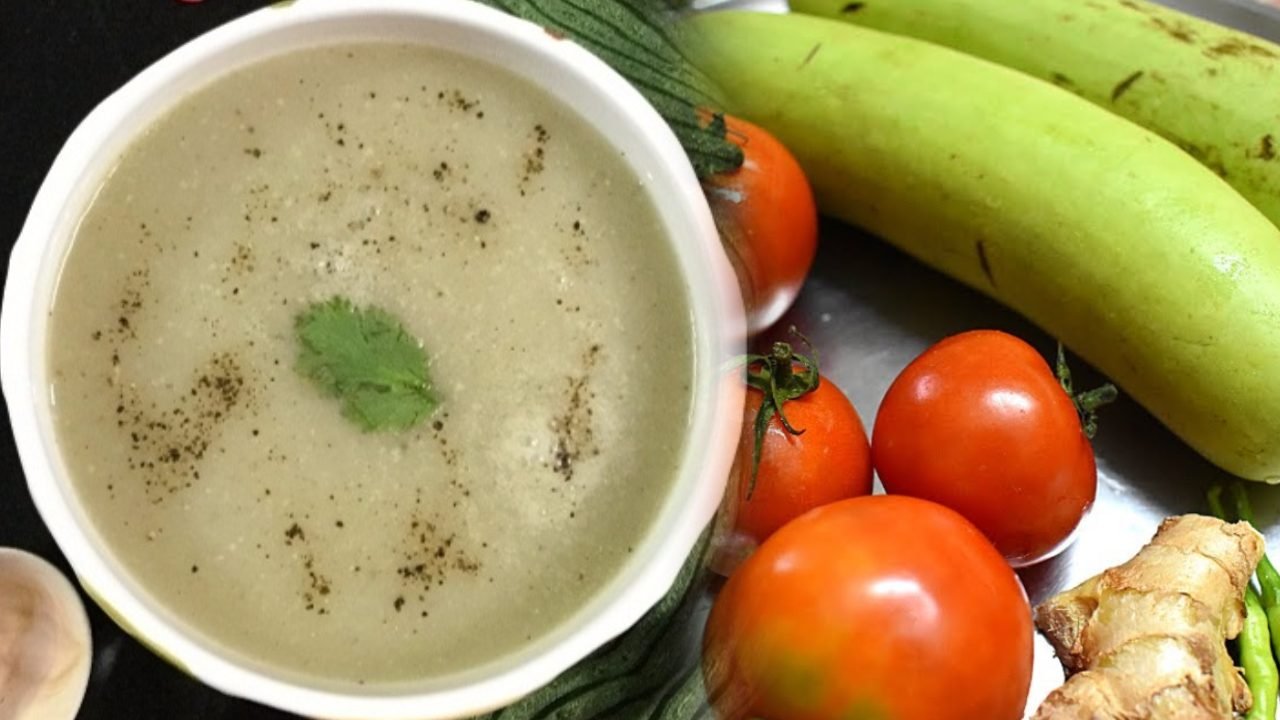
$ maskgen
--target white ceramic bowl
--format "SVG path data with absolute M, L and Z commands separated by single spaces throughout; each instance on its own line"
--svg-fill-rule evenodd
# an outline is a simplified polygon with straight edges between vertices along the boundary
M 328 718 L 448 718 L 466 716 L 502 706 L 539 687 L 635 622 L 663 594 L 722 499 L 739 431 L 742 407 L 741 383 L 727 380 L 723 362 L 742 350 L 744 322 L 738 290 L 699 185 L 677 141 L 662 119 L 624 79 L 576 44 L 556 38 L 539 27 L 465 0 L 303 0 L 286 6 L 262 9 L 199 37 L 151 66 L 99 105 L 70 136 L 39 191 L 11 258 L 0 319 L 0 374 L 21 459 L 38 510 L 87 591 L 129 631 L 180 668 L 221 691 L 308 716 Z M 170 613 L 131 578 L 92 526 L 68 477 L 53 430 L 46 355 L 49 309 L 60 266 L 78 221 L 108 168 L 129 142 L 183 96 L 235 68 L 280 53 L 323 43 L 385 39 L 428 44 L 506 66 L 564 101 L 612 141 L 644 180 L 663 220 L 691 294 L 696 342 L 696 376 L 691 434 L 676 484 L 648 535 L 613 581 L 564 625 L 511 658 L 449 678 L 430 680 L 393 693 L 372 688 L 365 694 L 340 693 L 240 663 Z

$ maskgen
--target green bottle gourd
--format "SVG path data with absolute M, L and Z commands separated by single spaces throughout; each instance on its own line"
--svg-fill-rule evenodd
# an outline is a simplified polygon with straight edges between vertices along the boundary
M 1215 173 L 1163 138 L 1047 82 L 940 46 L 826 19 L 797 15 L 721 11 L 691 15 L 682 25 L 682 45 L 688 57 L 722 89 L 725 109 L 767 128 L 795 153 L 810 178 L 822 212 L 869 230 L 927 264 L 1017 310 L 1091 362 L 1199 453 L 1226 470 L 1249 480 L 1280 482 L 1280 231 Z
M 933 42 L 1013 68 L 1057 85 L 1162 135 L 1222 177 L 1280 227 L 1280 45 L 1144 0 L 864 0 L 791 0 L 791 10 L 832 18 Z

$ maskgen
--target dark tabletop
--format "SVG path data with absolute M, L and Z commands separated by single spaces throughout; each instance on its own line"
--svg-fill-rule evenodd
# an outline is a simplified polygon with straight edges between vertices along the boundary
M 22 0 L 0 2 L 0 260 L 6 273 L 10 251 L 38 187 L 60 147 L 81 119 L 97 104 L 136 73 L 192 37 L 267 3 L 262 0 L 206 0 L 198 4 L 171 0 Z M 124 633 L 86 598 L 96 649 L 88 693 L 79 717 L 85 720 L 210 719 L 284 718 L 290 716 L 227 697 L 207 688 L 170 667 Z M 23 548 L 50 560 L 69 573 L 69 568 L 40 520 L 27 492 L 6 415 L 2 416 L 0 426 L 0 545 Z

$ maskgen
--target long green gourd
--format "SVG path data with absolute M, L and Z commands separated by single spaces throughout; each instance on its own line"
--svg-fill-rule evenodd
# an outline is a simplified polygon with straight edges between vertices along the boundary
M 791 10 L 833 18 L 941 44 L 1024 72 L 1056 84 L 1156 132 L 1184 149 L 1226 180 L 1280 227 L 1280 45 L 1143 0 L 810 0 L 791 0 Z
M 726 109 L 770 130 L 797 155 L 814 188 L 821 211 L 867 229 L 932 266 L 1021 312 L 1082 355 L 1210 461 L 1245 479 L 1280 482 L 1280 231 L 1220 178 L 1159 136 L 1048 83 L 938 45 L 809 16 L 722 11 L 696 15 L 685 22 L 683 49 L 725 92 Z

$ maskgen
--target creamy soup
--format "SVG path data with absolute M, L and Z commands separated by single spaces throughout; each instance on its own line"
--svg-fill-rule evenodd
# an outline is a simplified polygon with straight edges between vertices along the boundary
M 548 634 L 603 588 L 645 536 L 675 479 L 690 414 L 692 322 L 688 296 L 646 189 L 615 150 L 569 108 L 505 70 L 420 47 L 372 43 L 301 51 L 249 66 L 184 99 L 124 152 L 81 220 L 58 282 L 48 351 L 58 439 L 76 489 L 109 550 L 162 605 L 224 649 L 282 673 L 344 686 L 431 678 L 501 658 Z M 408 430 L 366 431 L 343 414 L 340 402 L 298 371 L 297 317 L 309 306 L 337 296 L 393 315 L 425 351 L 437 408 Z

